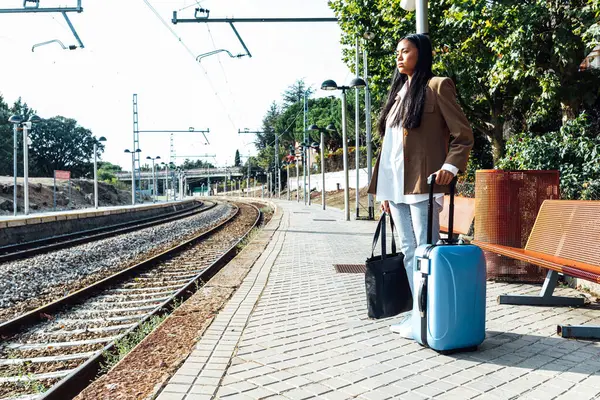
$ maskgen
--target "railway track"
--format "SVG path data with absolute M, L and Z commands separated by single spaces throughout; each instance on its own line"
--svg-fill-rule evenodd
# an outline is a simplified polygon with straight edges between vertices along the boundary
M 0 349 L 0 399 L 32 400 L 37 399 L 70 399 L 80 392 L 98 373 L 106 354 L 113 350 L 117 341 L 133 333 L 153 317 L 167 312 L 171 305 L 187 298 L 235 255 L 239 243 L 260 223 L 261 213 L 254 205 L 239 203 L 230 216 L 219 225 L 173 248 L 55 302 L 0 325 L 0 335 L 3 339 Z
M 213 202 L 199 202 L 198 204 L 188 208 L 156 216 L 128 222 L 81 231 L 63 235 L 59 235 L 48 238 L 0 247 L 0 263 L 13 260 L 17 260 L 52 251 L 94 241 L 113 236 L 149 227 L 187 217 L 214 208 L 217 204 Z

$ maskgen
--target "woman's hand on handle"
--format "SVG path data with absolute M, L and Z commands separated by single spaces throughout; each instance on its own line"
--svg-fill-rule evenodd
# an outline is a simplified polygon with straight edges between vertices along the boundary
M 443 169 L 438 170 L 440 171 L 435 172 L 436 178 L 436 184 L 441 185 L 449 185 L 454 177 L 455 175 L 451 172 L 447 170 Z
M 386 200 L 381 202 L 381 211 L 386 213 L 389 214 L 390 210 L 389 206 L 389 202 Z

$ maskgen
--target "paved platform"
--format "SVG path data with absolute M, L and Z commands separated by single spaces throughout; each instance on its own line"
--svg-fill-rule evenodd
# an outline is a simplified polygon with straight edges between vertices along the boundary
M 487 338 L 478 352 L 444 356 L 391 333 L 388 327 L 395 319 L 371 320 L 367 317 L 363 274 L 337 274 L 333 267 L 334 263 L 363 263 L 368 254 L 375 223 L 363 221 L 344 222 L 342 212 L 337 210 L 321 211 L 317 205 L 309 207 L 294 202 L 280 201 L 281 214 L 275 216 L 267 228 L 276 230 L 273 239 L 242 284 L 199 341 L 196 348 L 158 397 L 159 400 L 248 399 L 398 399 L 545 399 L 600 399 L 600 342 L 567 340 L 556 336 L 556 323 L 600 323 L 600 309 L 591 307 L 577 309 L 497 305 L 495 298 L 502 293 L 536 293 L 540 286 L 488 283 Z M 565 295 L 579 293 L 563 287 L 559 292 Z

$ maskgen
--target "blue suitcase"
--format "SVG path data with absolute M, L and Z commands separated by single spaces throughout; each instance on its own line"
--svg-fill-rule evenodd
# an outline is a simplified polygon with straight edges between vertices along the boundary
M 462 351 L 475 351 L 485 338 L 486 274 L 486 265 L 483 251 L 478 246 L 458 243 L 453 239 L 454 196 L 456 180 L 451 183 L 448 238 L 432 245 L 432 211 L 435 174 L 427 180 L 430 185 L 428 225 L 428 244 L 420 246 L 416 250 L 413 276 L 414 284 L 412 321 L 414 338 L 418 343 L 442 353 L 450 353 Z

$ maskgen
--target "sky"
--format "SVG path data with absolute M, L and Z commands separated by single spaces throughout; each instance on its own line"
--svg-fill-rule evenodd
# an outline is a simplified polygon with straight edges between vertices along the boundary
M 0 14 L 0 50 L 3 60 L 0 75 L 0 92 L 9 105 L 20 97 L 44 119 L 59 115 L 76 119 L 80 125 L 91 130 L 96 137 L 106 136 L 104 159 L 130 170 L 131 156 L 123 151 L 133 147 L 133 93 L 138 95 L 139 130 L 167 130 L 210 129 L 208 146 L 200 133 L 174 133 L 174 144 L 178 165 L 184 161 L 183 156 L 215 155 L 217 165 L 232 165 L 236 148 L 243 155 L 255 155 L 254 134 L 238 134 L 238 129 L 260 130 L 264 116 L 273 101 L 281 102 L 281 94 L 299 78 L 316 89 L 315 98 L 330 94 L 319 90 L 322 81 L 333 78 L 338 84 L 347 83 L 353 76 L 342 62 L 341 31 L 336 23 L 240 23 L 234 24 L 253 57 L 231 58 L 223 53 L 196 61 L 195 56 L 217 49 L 225 49 L 234 54 L 243 53 L 243 48 L 228 23 L 193 23 L 172 25 L 172 11 L 178 11 L 178 18 L 193 18 L 197 5 L 210 10 L 210 17 L 334 17 L 325 0 L 101 0 L 82 0 L 83 13 L 69 13 L 69 17 L 84 45 L 85 49 L 63 50 L 57 42 L 31 50 L 34 44 L 57 39 L 67 46 L 77 43 L 61 14 Z M 165 162 L 170 157 L 170 133 L 140 133 L 141 158 L 160 156 Z M 40 0 L 40 7 L 74 7 L 78 0 Z M 23 0 L 0 0 L 1 8 L 22 8 Z M 165 21 L 165 25 L 152 9 Z

